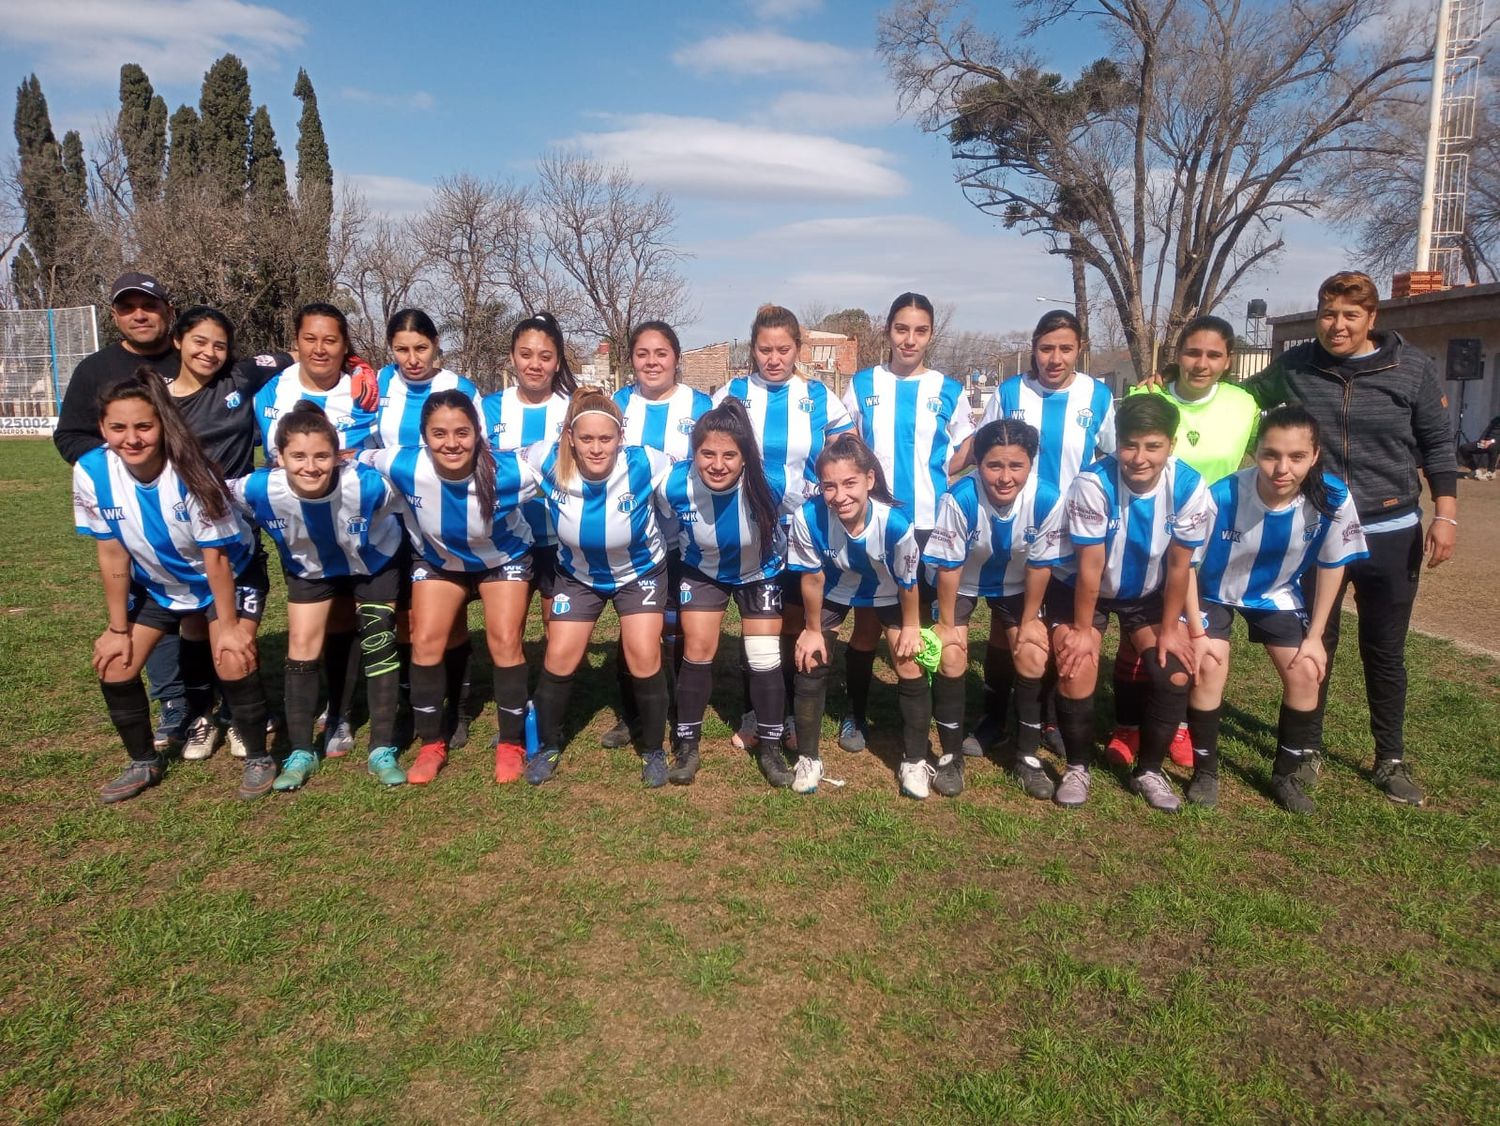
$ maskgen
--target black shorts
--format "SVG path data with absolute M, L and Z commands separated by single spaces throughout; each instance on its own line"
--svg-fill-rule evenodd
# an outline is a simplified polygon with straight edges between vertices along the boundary
M 665 561 L 635 580 L 619 587 L 612 593 L 604 593 L 580 581 L 567 571 L 558 570 L 550 597 L 551 616 L 553 620 L 595 623 L 601 614 L 606 603 L 612 601 L 617 615 L 621 618 L 638 614 L 663 614 L 667 607 L 667 568 Z
M 392 604 L 397 602 L 406 576 L 400 561 L 394 558 L 387 566 L 374 574 L 325 577 L 310 579 L 284 571 L 288 602 L 294 604 L 308 604 L 328 601 L 339 596 L 352 596 L 356 603 L 381 603 Z
M 464 588 L 467 592 L 467 600 L 471 601 L 479 597 L 479 588 L 483 585 L 494 582 L 516 582 L 531 583 L 533 575 L 532 556 L 528 553 L 499 566 L 479 571 L 459 571 L 436 568 L 420 559 L 415 562 L 411 574 L 412 583 L 436 581 L 450 583 Z
M 168 609 L 156 601 L 141 584 L 132 582 L 127 597 L 127 621 L 164 633 L 178 634 L 182 619 L 201 613 L 210 622 L 217 619 L 217 608 L 212 601 L 204 610 L 178 611 Z M 270 584 L 265 553 L 258 551 L 235 578 L 235 592 L 236 612 L 239 617 L 259 622 L 264 614 Z
M 1019 626 L 1024 607 L 1024 593 L 1010 596 L 987 597 L 983 599 L 991 610 L 993 623 L 998 623 L 1007 628 L 1013 628 Z M 959 593 L 955 600 L 954 622 L 955 626 L 967 626 L 980 601 L 979 596 L 969 596 Z
M 801 587 L 801 581 L 805 573 L 821 573 L 819 572 L 796 572 L 789 570 L 784 570 L 775 580 L 779 585 L 781 590 L 783 607 L 788 606 L 803 607 L 803 602 Z
M 1163 614 L 1162 594 L 1159 590 L 1138 599 L 1121 599 L 1099 598 L 1095 607 L 1093 625 L 1102 633 L 1107 626 L 1111 613 L 1118 618 L 1122 632 L 1127 635 L 1143 628 L 1159 628 Z M 1050 628 L 1074 622 L 1075 588 L 1054 577 L 1049 583 L 1044 602 L 1044 614 Z
M 531 581 L 546 599 L 550 597 L 558 573 L 557 564 L 557 545 L 554 543 L 542 545 L 533 544 L 529 553 L 531 564 Z
M 850 606 L 824 600 L 821 617 L 821 628 L 824 633 L 836 630 L 840 627 L 851 610 Z M 902 607 L 897 603 L 888 605 L 872 608 L 882 627 L 899 630 L 903 625 Z
M 1238 613 L 1246 621 L 1249 640 L 1254 644 L 1297 649 L 1305 638 L 1309 619 L 1305 611 L 1248 609 L 1209 602 L 1205 602 L 1202 607 L 1207 620 L 1206 631 L 1210 637 L 1219 640 L 1229 640 L 1234 614 Z
M 743 620 L 779 620 L 782 615 L 783 591 L 779 577 L 738 585 L 720 583 L 692 566 L 683 566 L 681 577 L 675 585 L 678 612 L 724 612 L 732 597 Z

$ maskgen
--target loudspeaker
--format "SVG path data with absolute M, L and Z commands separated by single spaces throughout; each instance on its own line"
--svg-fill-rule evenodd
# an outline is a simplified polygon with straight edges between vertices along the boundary
M 1448 340 L 1446 371 L 1446 379 L 1457 381 L 1470 381 L 1482 379 L 1484 374 L 1483 367 L 1482 342 L 1479 338 L 1457 338 Z

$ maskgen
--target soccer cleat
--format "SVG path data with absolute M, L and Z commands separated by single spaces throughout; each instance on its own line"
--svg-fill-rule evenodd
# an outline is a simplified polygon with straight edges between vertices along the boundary
M 291 791 L 301 788 L 312 775 L 318 771 L 319 761 L 316 755 L 309 751 L 300 749 L 294 751 L 287 757 L 273 783 L 273 788 L 278 791 Z
M 495 748 L 494 769 L 494 777 L 497 784 L 507 784 L 516 782 L 523 777 L 525 766 L 525 750 L 520 745 L 509 743 L 497 743 Z
M 539 786 L 553 777 L 562 753 L 560 749 L 551 747 L 544 747 L 534 755 L 527 759 L 524 771 L 524 777 L 527 783 L 534 786 Z
M 756 717 L 754 711 L 746 711 L 742 716 L 739 729 L 731 735 L 731 743 L 736 749 L 745 750 L 750 750 L 755 748 L 758 742 Z
M 701 764 L 699 744 L 696 740 L 680 740 L 674 747 L 672 764 L 668 774 L 668 780 L 675 785 L 691 785 L 694 781 Z
M 324 755 L 328 758 L 342 757 L 352 750 L 354 746 L 354 738 L 350 722 L 341 718 L 328 732 L 325 743 Z
M 755 752 L 757 765 L 765 780 L 775 788 L 785 788 L 793 784 L 794 773 L 787 765 L 781 749 L 775 742 L 768 740 L 759 743 Z
M 174 744 L 182 741 L 187 725 L 187 703 L 185 698 L 179 697 L 161 701 L 159 721 L 154 733 L 155 749 L 159 752 L 164 751 Z
M 259 757 L 246 758 L 236 796 L 243 801 L 255 800 L 265 796 L 270 792 L 277 775 L 276 761 L 269 755 Z
M 469 741 L 470 735 L 468 718 L 461 713 L 456 718 L 451 732 L 447 740 L 448 750 L 456 750 L 463 749 Z
M 398 749 L 393 746 L 372 748 L 369 754 L 367 764 L 367 771 L 378 781 L 387 786 L 398 786 L 406 783 L 406 774 L 397 763 Z
M 821 760 L 803 756 L 796 761 L 791 789 L 796 793 L 807 794 L 815 793 L 823 775 L 823 765 Z
M 600 742 L 602 746 L 608 749 L 620 749 L 630 746 L 632 741 L 629 725 L 621 718 L 615 725 L 601 736 Z
M 938 761 L 932 783 L 932 789 L 942 796 L 955 797 L 963 793 L 964 781 L 962 755 L 943 755 Z
M 162 756 L 147 760 L 131 760 L 124 771 L 101 788 L 100 796 L 103 803 L 112 804 L 131 799 L 160 782 L 165 771 Z
M 901 795 L 917 800 L 924 800 L 929 796 L 931 781 L 936 771 L 926 759 L 916 762 L 903 762 L 899 768 L 898 775 Z
M 1186 725 L 1179 725 L 1169 746 L 1169 756 L 1173 764 L 1183 769 L 1189 770 L 1193 768 L 1195 763 L 1191 737 Z
M 1004 738 L 1003 723 L 1002 719 L 987 712 L 980 719 L 973 732 L 965 737 L 961 750 L 966 757 L 984 758 L 991 748 L 1000 743 Z
M 1054 783 L 1045 770 L 1040 759 L 1033 755 L 1016 756 L 1013 765 L 1012 772 L 1026 795 L 1037 800 L 1049 800 L 1054 797 L 1055 789 Z
M 1385 759 L 1377 762 L 1374 773 L 1374 781 L 1377 787 L 1382 790 L 1391 802 L 1418 807 L 1423 806 L 1425 799 L 1425 793 L 1415 782 L 1406 764 L 1400 759 Z
M 1087 802 L 1091 786 L 1091 775 L 1088 767 L 1079 765 L 1069 765 L 1055 791 L 1053 799 L 1056 804 L 1068 808 L 1079 808 Z
M 642 783 L 647 788 L 659 788 L 665 785 L 668 779 L 668 765 L 665 751 L 659 747 L 642 753 Z
M 858 753 L 866 750 L 866 736 L 861 724 L 851 715 L 845 715 L 840 723 L 837 742 L 844 751 L 851 753 Z
M 231 722 L 226 729 L 226 741 L 231 756 L 243 760 L 248 756 L 248 750 L 236 727 Z
M 1140 735 L 1139 729 L 1135 727 L 1116 726 L 1103 752 L 1106 762 L 1118 767 L 1128 768 L 1134 765 L 1139 751 Z
M 1167 813 L 1177 813 L 1182 802 L 1164 774 L 1157 770 L 1144 770 L 1132 775 L 1130 781 L 1131 788 L 1146 800 L 1147 804 L 1156 810 Z
M 213 755 L 223 735 L 222 731 L 211 717 L 205 715 L 197 718 L 188 725 L 182 744 L 182 758 L 187 761 L 199 761 L 208 759 Z
M 1219 780 L 1216 774 L 1209 774 L 1202 771 L 1196 771 L 1191 779 L 1186 789 L 1185 796 L 1189 803 L 1205 808 L 1215 808 L 1218 802 L 1219 788 Z
M 421 746 L 413 762 L 406 772 L 406 778 L 409 784 L 420 785 L 431 783 L 447 762 L 446 746 L 439 740 Z
M 798 749 L 798 745 L 795 718 L 792 714 L 787 714 L 784 722 L 782 743 L 786 751 L 795 753 Z
M 1300 770 L 1284 774 L 1273 774 L 1271 780 L 1271 791 L 1277 803 L 1290 812 L 1298 814 L 1312 814 L 1317 807 L 1306 792 L 1305 781 Z

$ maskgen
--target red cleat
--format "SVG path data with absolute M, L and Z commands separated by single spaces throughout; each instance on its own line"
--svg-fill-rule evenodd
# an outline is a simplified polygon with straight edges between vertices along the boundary
M 1177 767 L 1190 770 L 1194 768 L 1195 762 L 1191 737 L 1187 725 L 1179 725 L 1169 747 L 1169 758 Z
M 1134 765 L 1139 751 L 1140 731 L 1135 727 L 1116 726 L 1103 752 L 1107 762 L 1114 766 L 1127 768 Z
M 506 784 L 518 781 L 523 775 L 525 755 L 524 748 L 514 744 L 500 743 L 496 745 L 494 773 L 496 784 Z
M 422 745 L 406 774 L 408 783 L 418 785 L 431 783 L 446 763 L 447 757 L 446 746 L 442 741 Z

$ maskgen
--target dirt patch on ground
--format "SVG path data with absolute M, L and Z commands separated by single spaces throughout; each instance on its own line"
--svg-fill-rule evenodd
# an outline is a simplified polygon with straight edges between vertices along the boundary
M 1453 559 L 1433 570 L 1423 570 L 1412 627 L 1426 634 L 1452 640 L 1463 648 L 1493 656 L 1500 656 L 1500 579 L 1495 569 L 1500 557 L 1500 481 L 1476 481 L 1462 478 L 1459 483 L 1459 544 Z M 1352 597 L 1345 604 L 1352 609 Z

